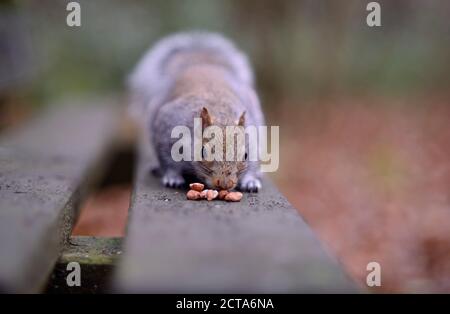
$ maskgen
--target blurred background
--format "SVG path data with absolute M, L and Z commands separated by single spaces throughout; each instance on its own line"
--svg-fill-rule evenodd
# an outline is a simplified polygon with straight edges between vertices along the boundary
M 0 132 L 19 126 L 49 104 L 58 104 L 61 99 L 89 94 L 124 94 L 124 80 L 140 57 L 157 38 L 176 31 L 198 29 L 220 32 L 229 37 L 248 54 L 255 68 L 258 88 L 269 125 L 280 125 L 281 149 L 281 167 L 272 176 L 281 190 L 299 211 L 330 250 L 337 255 L 351 276 L 364 286 L 367 262 L 376 261 L 382 265 L 382 292 L 450 292 L 450 1 L 428 0 L 380 1 L 382 27 L 367 27 L 366 0 L 341 1 L 197 0 L 172 1 L 100 0 L 81 1 L 81 27 L 67 27 L 67 1 L 0 1 Z M 99 191 L 87 201 L 74 234 L 119 236 L 124 234 L 131 183 L 122 182 Z

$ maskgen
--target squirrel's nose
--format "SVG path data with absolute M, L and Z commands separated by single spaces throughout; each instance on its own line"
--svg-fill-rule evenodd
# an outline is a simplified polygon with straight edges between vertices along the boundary
M 229 180 L 227 185 L 226 186 L 226 190 L 230 190 L 234 188 L 235 186 L 235 182 L 233 180 Z
M 224 190 L 229 190 L 235 187 L 235 183 L 233 180 L 229 179 L 217 179 L 215 182 L 216 188 L 218 188 Z

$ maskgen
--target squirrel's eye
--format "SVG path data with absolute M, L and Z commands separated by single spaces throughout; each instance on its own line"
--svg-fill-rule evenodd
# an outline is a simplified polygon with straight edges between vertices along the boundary
M 202 155 L 202 159 L 205 159 L 206 153 L 206 149 L 203 145 L 201 153 Z
M 247 151 L 244 156 L 244 159 L 247 160 L 248 156 Z

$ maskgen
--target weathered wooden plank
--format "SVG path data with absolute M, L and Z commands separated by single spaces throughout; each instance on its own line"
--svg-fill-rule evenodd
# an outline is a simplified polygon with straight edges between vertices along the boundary
M 159 182 L 148 174 L 148 161 L 155 162 L 152 156 L 145 158 L 141 153 L 141 161 L 138 166 L 130 213 L 127 237 L 124 246 L 124 251 L 115 280 L 116 291 L 137 292 L 172 292 L 195 293 L 251 292 L 255 293 L 308 292 L 347 292 L 356 291 L 355 287 L 339 266 L 335 259 L 327 253 L 297 212 L 277 190 L 268 179 L 264 179 L 264 188 L 260 194 L 246 194 L 240 203 L 228 203 L 220 201 L 186 201 L 185 191 L 178 191 L 162 187 Z
M 110 291 L 110 279 L 115 265 L 122 252 L 121 250 L 122 238 L 115 237 L 111 238 L 86 236 L 73 236 L 66 244 L 56 264 L 47 286 L 46 293 L 104 293 Z M 81 275 L 80 286 L 68 286 L 66 280 L 69 273 L 66 266 L 71 262 L 76 262 L 80 264 Z
M 61 246 L 70 233 L 80 200 L 90 180 L 99 174 L 104 157 L 115 133 L 118 114 L 116 106 L 109 103 L 102 103 L 96 100 L 89 103 L 95 106 L 78 105 L 54 107 L 31 123 L 26 128 L 13 132 L 0 140 L 0 249 L 1 253 L 0 270 L 0 290 L 8 292 L 36 292 L 42 288 L 58 256 Z

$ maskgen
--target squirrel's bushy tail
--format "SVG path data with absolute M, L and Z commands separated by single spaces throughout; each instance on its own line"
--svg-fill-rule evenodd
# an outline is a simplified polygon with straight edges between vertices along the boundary
M 173 58 L 183 52 L 207 52 L 213 54 L 215 59 L 217 59 L 230 70 L 231 74 L 242 84 L 254 85 L 253 73 L 246 56 L 234 46 L 234 44 L 222 36 L 218 34 L 206 32 L 188 32 L 174 34 L 159 40 L 143 57 L 129 77 L 127 82 L 128 88 L 131 94 L 131 112 L 134 117 L 140 118 L 151 115 L 152 107 L 160 105 L 160 100 L 174 78 L 173 67 L 171 67 Z

